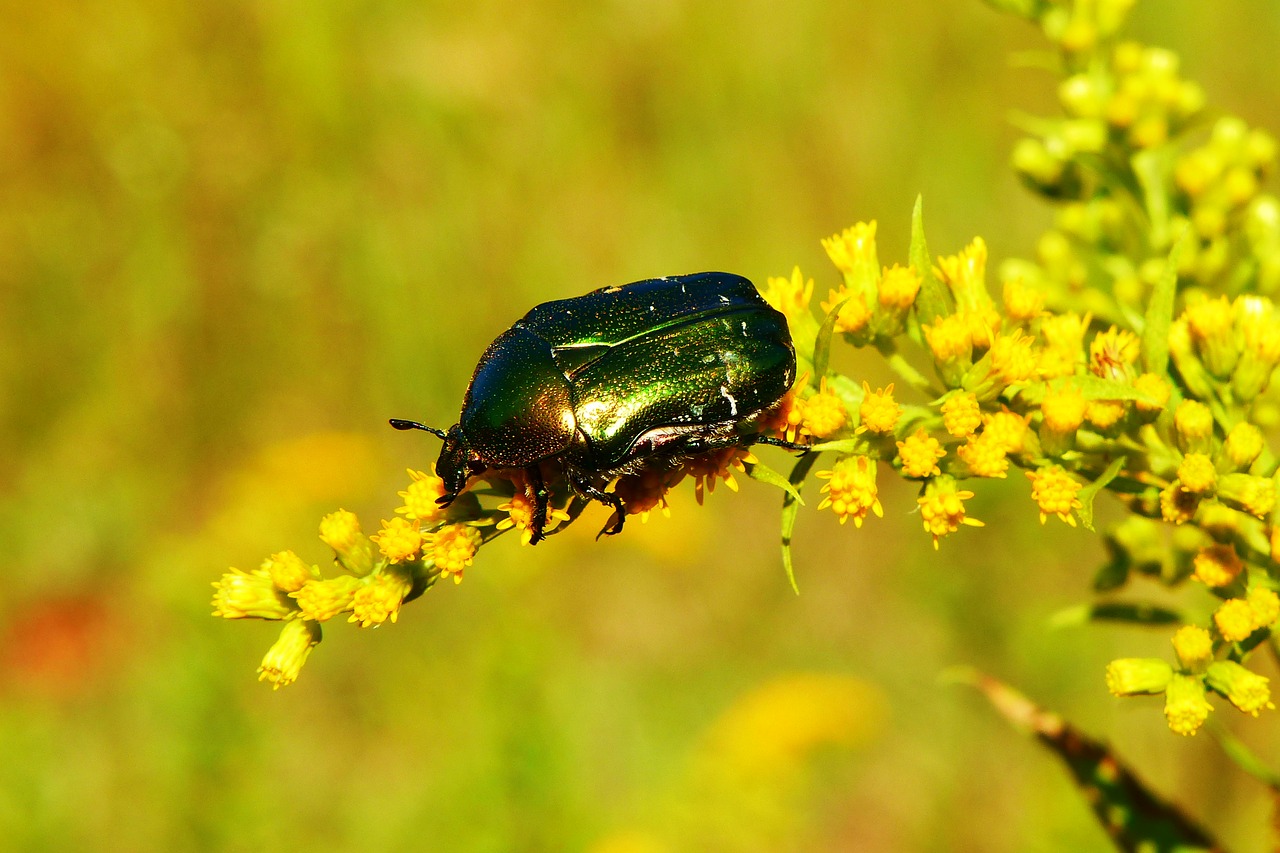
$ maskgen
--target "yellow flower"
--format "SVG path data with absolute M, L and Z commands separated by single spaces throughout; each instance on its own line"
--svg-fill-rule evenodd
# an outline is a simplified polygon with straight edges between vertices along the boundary
M 443 480 L 434 474 L 407 469 L 412 481 L 406 490 L 398 492 L 399 496 L 405 500 L 405 505 L 394 510 L 408 518 L 422 522 L 430 522 L 444 515 L 445 510 L 436 502 L 447 493 Z
M 1270 627 L 1280 618 L 1280 597 L 1273 590 L 1263 587 L 1253 587 L 1248 591 L 1246 599 L 1252 611 L 1255 630 L 1259 628 Z
M 965 317 L 959 314 L 953 314 L 938 318 L 931 324 L 922 327 L 929 348 L 938 363 L 968 362 L 972 356 L 972 345 L 969 324 Z
M 401 604 L 412 589 L 413 577 L 406 567 L 392 564 L 371 576 L 354 594 L 349 622 L 356 623 L 363 627 L 381 624 L 386 621 L 396 622 Z
M 1169 728 L 1175 733 L 1187 736 L 1195 735 L 1213 709 L 1206 698 L 1204 682 L 1202 677 L 1182 674 L 1173 674 L 1166 690 L 1165 714 Z
M 1242 421 L 1234 426 L 1227 435 L 1225 446 L 1226 455 L 1234 467 L 1241 471 L 1247 469 L 1261 453 L 1265 445 L 1265 441 L 1261 432 L 1258 427 L 1248 422 Z
M 1206 671 L 1206 681 L 1210 687 L 1224 696 L 1241 711 L 1256 717 L 1261 710 L 1275 708 L 1270 696 L 1269 679 L 1254 673 L 1235 661 L 1224 660 L 1211 663 Z
M 973 433 L 982 424 L 983 418 L 975 393 L 970 392 L 951 394 L 942 405 L 943 424 L 948 433 L 957 437 L 965 437 Z
M 1126 410 L 1125 402 L 1121 400 L 1090 400 L 1086 405 L 1085 417 L 1093 427 L 1099 431 L 1104 432 L 1112 428 L 1124 417 Z
M 289 618 L 297 612 L 283 591 L 275 585 L 269 573 L 261 569 L 249 573 L 233 568 L 214 583 L 215 593 L 212 603 L 214 616 L 228 619 L 255 618 L 276 620 Z
M 341 509 L 323 517 L 320 526 L 320 537 L 323 542 L 331 547 L 338 553 L 343 553 L 357 546 L 361 530 L 358 520 L 354 513 Z
M 514 527 L 520 531 L 522 543 L 528 545 L 532 541 L 535 506 L 523 492 L 517 492 L 507 501 L 497 506 L 497 510 L 506 512 L 507 516 L 497 522 L 496 529 L 504 530 Z M 544 532 L 549 533 L 559 522 L 569 520 L 568 512 L 547 506 Z
M 1173 675 L 1172 667 L 1164 660 L 1153 658 L 1122 658 L 1111 661 L 1106 668 L 1105 678 L 1108 690 L 1114 695 L 1120 697 L 1163 693 Z
M 1032 349 L 1033 339 L 1024 335 L 1020 329 L 1016 329 L 1009 335 L 997 335 L 991 346 L 992 370 L 1004 384 L 1012 384 L 1029 381 L 1037 375 L 1037 359 Z
M 818 438 L 829 438 L 844 428 L 848 421 L 848 412 L 842 400 L 828 388 L 827 380 L 823 376 L 820 386 L 820 391 L 805 400 L 803 431 Z
M 271 577 L 273 583 L 277 588 L 286 592 L 294 592 L 311 580 L 320 577 L 317 567 L 307 565 L 292 550 L 272 554 L 260 567 Z
M 1213 642 L 1209 631 L 1201 627 L 1192 625 L 1184 625 L 1177 630 L 1171 641 L 1179 660 L 1183 667 L 1192 670 L 1199 670 L 1213 658 Z
M 426 553 L 443 576 L 451 576 L 456 584 L 461 582 L 463 570 L 472 564 L 476 553 L 482 541 L 480 533 L 472 527 L 464 524 L 451 524 L 428 536 L 428 540 Z
M 363 582 L 358 578 L 348 575 L 341 575 L 336 577 L 310 581 L 289 595 L 295 600 L 304 619 L 320 622 L 326 621 L 351 608 L 356 591 L 363 586 Z
M 275 690 L 295 682 L 311 651 L 321 640 L 321 628 L 317 623 L 306 620 L 294 620 L 285 624 L 278 639 L 265 655 L 258 670 L 260 681 L 268 681 Z
M 1132 333 L 1112 326 L 1108 331 L 1097 334 L 1090 345 L 1090 371 L 1096 376 L 1123 381 L 1132 380 L 1132 367 L 1139 356 L 1140 348 L 1138 338 Z
M 703 504 L 705 493 L 713 493 L 718 480 L 723 480 L 731 491 L 737 492 L 739 488 L 733 472 L 745 472 L 745 463 L 753 463 L 758 460 L 747 450 L 736 447 L 729 447 L 695 456 L 687 459 L 683 471 L 694 479 L 695 498 L 699 506 Z
M 1220 380 L 1229 378 L 1239 357 L 1240 351 L 1234 335 L 1234 311 L 1230 301 L 1225 295 L 1217 299 L 1204 299 L 1187 305 L 1184 315 L 1205 367 Z
M 819 510 L 831 507 L 842 525 L 852 517 L 856 527 L 861 526 L 869 511 L 873 512 L 879 517 L 883 516 L 882 506 L 879 500 L 876 482 L 876 463 L 868 457 L 859 455 L 846 457 L 839 460 L 831 471 L 819 471 L 817 477 L 830 481 L 820 489 L 826 496 L 819 505 Z
M 1198 451 L 1203 452 L 1209 450 L 1209 441 L 1212 437 L 1214 424 L 1212 413 L 1206 405 L 1194 400 L 1183 400 L 1175 410 L 1175 426 L 1178 434 L 1180 446 L 1186 451 Z
M 935 272 L 949 287 L 955 297 L 957 305 L 961 312 L 977 311 L 992 307 L 992 302 L 985 286 L 985 270 L 987 258 L 987 247 L 982 237 L 975 237 L 973 241 L 957 255 L 940 257 Z
M 653 509 L 660 508 L 664 515 L 670 515 L 667 499 L 667 493 L 685 477 L 684 470 L 665 471 L 654 468 L 644 468 L 638 472 L 621 476 L 614 488 L 614 492 L 622 501 L 628 515 L 639 515 L 642 522 L 646 522 Z
M 1157 414 L 1166 408 L 1171 394 L 1171 389 L 1167 379 L 1154 373 L 1145 373 L 1138 376 L 1134 381 L 1134 387 L 1148 399 L 1139 399 L 1135 401 L 1136 408 L 1141 412 L 1147 414 Z
M 884 268 L 878 287 L 878 300 L 881 306 L 896 312 L 904 312 L 913 305 L 921 284 L 921 276 L 912 266 L 902 267 L 896 264 L 892 267 Z
M 799 389 L 805 386 L 805 375 L 784 396 L 778 404 L 761 415 L 758 422 L 762 433 L 770 433 L 789 441 L 797 441 L 800 435 L 804 417 L 804 402 L 799 395 Z
M 397 563 L 415 559 L 422 545 L 422 535 L 418 527 L 403 518 L 397 517 L 382 521 L 382 531 L 369 537 L 378 547 L 382 555 L 393 563 Z
M 1218 629 L 1220 635 L 1228 642 L 1240 642 L 1248 638 L 1255 631 L 1253 610 L 1246 599 L 1232 598 L 1224 602 L 1218 607 L 1213 616 L 1214 622 Z
M 1004 478 L 1009 464 L 1005 447 L 996 437 L 983 432 L 969 436 L 968 441 L 957 449 L 958 455 L 969 467 L 971 473 L 979 477 Z
M 1062 520 L 1071 526 L 1076 526 L 1076 520 L 1071 512 L 1083 506 L 1077 497 L 1082 486 L 1059 465 L 1053 465 L 1026 472 L 1032 483 L 1032 498 L 1039 506 L 1041 524 L 1045 523 L 1049 514 L 1055 514 Z
M 1216 494 L 1219 499 L 1230 506 L 1244 511 L 1264 520 L 1270 516 L 1277 503 L 1276 487 L 1272 478 L 1240 473 L 1230 473 L 1218 478 Z
M 1041 404 L 1044 426 L 1051 432 L 1064 435 L 1075 431 L 1082 425 L 1088 403 L 1082 393 L 1069 383 L 1056 389 L 1051 388 L 1046 392 Z
M 1190 521 L 1194 516 L 1199 505 L 1200 495 L 1189 491 L 1183 488 L 1176 481 L 1160 492 L 1160 504 L 1162 517 L 1165 521 L 1177 524 L 1183 524 Z
M 1027 284 L 1024 278 L 1019 277 L 1005 281 L 1003 289 L 1003 303 L 1006 315 L 1014 321 L 1025 322 L 1037 317 L 1044 310 L 1045 298 L 1043 292 Z
M 1212 490 L 1216 482 L 1216 471 L 1212 460 L 1207 455 L 1200 453 L 1188 453 L 1184 457 L 1178 468 L 1177 476 L 1180 483 L 1184 489 L 1193 493 L 1202 495 Z
M 790 278 L 776 277 L 768 277 L 766 287 L 762 290 L 762 295 L 770 305 L 790 319 L 800 318 L 808 314 L 813 290 L 813 280 L 804 278 L 798 266 L 796 265 Z
M 1221 587 L 1230 584 L 1245 567 L 1232 544 L 1219 543 L 1201 549 L 1193 559 L 1193 577 L 1211 587 Z
M 1082 317 L 1073 312 L 1043 316 L 1040 323 L 1039 336 L 1047 349 L 1056 349 L 1068 355 L 1073 361 L 1079 357 L 1082 351 L 1084 337 L 1091 321 L 1091 315 L 1087 314 Z
M 876 257 L 876 245 L 875 241 L 877 224 L 874 220 L 868 223 L 860 222 L 831 237 L 822 239 L 821 245 L 836 268 L 847 276 L 851 275 L 868 266 L 873 270 L 878 268 Z
M 917 499 L 924 528 L 932 537 L 935 549 L 939 548 L 939 539 L 959 529 L 960 525 L 983 526 L 982 522 L 967 516 L 963 502 L 975 496 L 972 491 L 957 489 L 953 477 L 937 477 L 927 484 L 924 495 Z
M 839 304 L 839 313 L 833 327 L 834 332 L 841 334 L 856 334 L 866 328 L 872 315 L 863 295 L 858 293 L 851 294 L 843 286 L 838 290 L 829 290 L 829 300 L 820 303 L 820 309 L 827 315 Z
M 860 425 L 859 432 L 866 430 L 883 434 L 892 432 L 901 416 L 901 408 L 893 397 L 893 383 L 872 393 L 868 383 L 863 381 L 864 397 L 859 408 Z
M 918 428 L 914 434 L 897 443 L 903 474 L 908 477 L 922 478 L 941 474 L 936 462 L 946 455 L 938 441 L 926 433 L 923 428 Z
M 1001 445 L 1007 453 L 1018 453 L 1023 450 L 1028 429 L 1028 422 L 1030 415 L 1020 415 L 1003 406 L 1002 411 L 983 415 L 983 433 Z

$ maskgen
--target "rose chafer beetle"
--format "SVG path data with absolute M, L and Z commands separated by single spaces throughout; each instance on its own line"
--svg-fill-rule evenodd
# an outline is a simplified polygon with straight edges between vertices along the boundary
M 542 540 L 549 498 L 541 467 L 556 463 L 576 493 L 612 507 L 617 518 L 601 532 L 614 534 L 622 530 L 626 509 L 618 495 L 604 490 L 614 478 L 649 466 L 674 467 L 688 456 L 722 448 L 763 443 L 800 450 L 805 447 L 760 433 L 754 420 L 784 397 L 795 377 L 795 354 L 785 317 L 768 305 L 748 279 L 721 271 L 646 280 L 597 290 L 583 296 L 539 304 L 495 340 L 482 355 L 466 393 L 459 421 L 446 431 L 398 418 L 389 422 L 398 429 L 425 429 L 444 440 L 436 468 L 447 490 L 438 503 L 447 507 L 465 488 L 470 478 L 494 469 L 524 469 L 534 507 L 531 543 Z

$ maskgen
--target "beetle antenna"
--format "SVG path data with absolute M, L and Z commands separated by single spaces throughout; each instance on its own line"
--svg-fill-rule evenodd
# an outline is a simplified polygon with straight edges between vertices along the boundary
M 394 418 L 389 420 L 390 425 L 397 430 L 405 430 L 416 429 L 426 431 L 438 437 L 444 441 L 447 437 L 446 432 L 415 421 Z

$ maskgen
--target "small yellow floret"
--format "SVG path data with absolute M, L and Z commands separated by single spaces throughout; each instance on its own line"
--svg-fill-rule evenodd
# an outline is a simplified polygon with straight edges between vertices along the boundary
M 1212 710 L 1212 705 L 1207 701 L 1203 679 L 1198 675 L 1174 674 L 1166 690 L 1165 714 L 1168 726 L 1175 733 L 1187 736 L 1196 734 Z
M 1006 281 L 1003 288 L 1003 301 L 1005 312 L 1012 320 L 1023 322 L 1028 321 L 1039 315 L 1044 310 L 1045 298 L 1043 292 L 1027 284 L 1023 278 L 1019 277 Z
M 863 381 L 864 397 L 859 409 L 861 424 L 859 431 L 869 430 L 876 433 L 891 433 L 901 415 L 901 407 L 893 398 L 893 383 L 872 393 L 869 384 Z
M 1171 393 L 1171 386 L 1166 378 L 1153 373 L 1145 373 L 1138 376 L 1134 381 L 1134 387 L 1148 399 L 1136 399 L 1135 404 L 1137 409 L 1141 412 L 1151 414 L 1160 412 L 1167 406 Z
M 832 330 L 839 334 L 855 334 L 866 328 L 871 318 L 872 314 L 864 296 L 859 293 L 851 293 L 843 286 L 838 290 L 829 290 L 829 300 L 820 303 L 820 307 L 824 314 L 828 314 L 839 305 L 839 311 Z
M 955 481 L 950 477 L 940 477 L 928 483 L 924 495 L 917 499 L 924 528 L 932 537 L 935 549 L 939 548 L 939 539 L 959 529 L 960 525 L 983 526 L 983 522 L 967 517 L 964 501 L 971 499 L 975 495 L 972 491 L 956 489 Z
M 1209 407 L 1195 400 L 1183 400 L 1175 410 L 1175 427 L 1186 448 L 1193 449 L 1200 447 L 1213 433 L 1213 417 Z
M 805 400 L 803 416 L 803 431 L 818 438 L 829 438 L 845 427 L 848 421 L 848 412 L 842 399 L 829 389 L 825 376 L 821 381 L 820 391 Z
M 911 266 L 903 267 L 896 264 L 892 267 L 884 268 L 878 287 L 878 302 L 885 308 L 899 312 L 908 309 L 914 302 L 921 285 L 921 275 Z
M 1212 490 L 1216 482 L 1217 477 L 1215 467 L 1212 460 L 1207 455 L 1200 453 L 1189 453 L 1184 456 L 1177 473 L 1178 479 L 1184 489 L 1190 492 L 1202 495 Z
M 1012 334 L 996 336 L 990 348 L 992 371 L 1006 384 L 1013 384 L 1027 381 L 1036 377 L 1038 370 L 1037 358 L 1032 348 L 1033 339 L 1023 334 L 1020 329 L 1015 329 Z
M 1104 432 L 1112 428 L 1124 417 L 1126 410 L 1125 400 L 1090 400 L 1086 405 L 1085 417 L 1094 428 Z
M 958 455 L 969 467 L 971 473 L 977 477 L 1005 478 L 1009 463 L 1005 447 L 996 437 L 983 433 L 971 435 L 966 442 L 956 450 Z
M 345 510 L 340 509 L 323 517 L 320 526 L 320 537 L 323 542 L 331 547 L 340 554 L 345 553 L 357 546 L 361 531 L 359 521 L 355 514 Z
M 403 567 L 392 565 L 369 577 L 363 585 L 357 589 L 353 597 L 351 613 L 348 621 L 367 628 L 388 621 L 396 623 L 401 604 L 412 588 L 412 577 Z
M 321 640 L 321 630 L 319 625 L 314 622 L 303 620 L 294 620 L 285 624 L 278 639 L 265 655 L 258 670 L 260 681 L 267 681 L 275 689 L 293 683 L 297 678 L 311 651 Z
M 943 424 L 948 433 L 957 437 L 966 437 L 974 432 L 982 423 L 982 414 L 975 394 L 971 392 L 955 393 L 948 397 L 941 407 L 943 418 Z
M 1264 587 L 1254 587 L 1249 590 L 1246 597 L 1253 614 L 1253 622 L 1255 629 L 1273 626 L 1280 617 L 1280 598 L 1275 591 Z
M 292 550 L 272 554 L 263 564 L 261 568 L 268 573 L 276 587 L 286 592 L 293 592 L 299 589 L 310 580 L 319 577 L 318 569 L 305 563 Z
M 453 578 L 455 583 L 461 583 L 463 570 L 472 564 L 482 540 L 480 533 L 473 527 L 463 524 L 451 524 L 430 535 L 427 551 L 428 556 L 444 576 Z
M 411 481 L 406 490 L 397 493 L 406 503 L 395 510 L 408 518 L 422 522 L 430 522 L 444 515 L 445 510 L 436 502 L 447 493 L 443 480 L 434 474 L 408 469 Z
M 972 344 L 969 324 L 965 316 L 957 313 L 938 318 L 931 324 L 922 327 L 928 346 L 936 361 L 942 363 L 968 360 L 972 355 Z
M 1228 434 L 1225 443 L 1225 451 L 1228 458 L 1237 469 L 1242 470 L 1247 469 L 1261 453 L 1265 445 L 1264 437 L 1258 427 L 1248 422 L 1240 422 L 1233 427 Z
M 766 286 L 762 291 L 762 295 L 769 304 L 789 318 L 799 318 L 808 314 L 813 292 L 813 280 L 804 278 L 799 267 L 795 266 L 791 278 L 775 277 L 768 278 Z
M 1225 586 L 1233 582 L 1244 568 L 1243 562 L 1231 544 L 1219 543 L 1201 549 L 1193 559 L 1193 577 L 1211 587 Z
M 859 264 L 875 264 L 876 246 L 875 241 L 877 224 L 874 220 L 870 222 L 859 222 L 835 235 L 821 240 L 821 245 L 836 268 L 843 273 L 849 274 L 855 272 Z
M 1082 487 L 1061 465 L 1053 465 L 1026 472 L 1032 483 L 1032 498 L 1038 504 L 1040 511 L 1040 520 L 1043 525 L 1050 514 L 1055 514 L 1063 521 L 1072 526 L 1076 526 L 1076 520 L 1072 512 L 1082 506 L 1077 496 Z
M 883 512 L 878 496 L 875 461 L 865 456 L 850 456 L 839 460 L 831 471 L 819 471 L 816 476 L 829 481 L 821 490 L 826 496 L 819 505 L 818 510 L 830 507 L 843 525 L 850 517 L 859 528 L 870 511 L 882 518 Z
M 391 562 L 396 563 L 414 559 L 422 546 L 422 535 L 418 527 L 404 518 L 397 517 L 392 519 L 382 521 L 382 531 L 369 537 L 378 546 L 380 553 Z
M 941 472 L 936 462 L 947 454 L 938 440 L 927 434 L 923 428 L 918 428 L 915 433 L 896 443 L 898 448 L 903 474 L 908 477 L 922 478 L 936 475 Z
M 1246 599 L 1232 598 L 1220 605 L 1215 612 L 1213 618 L 1220 634 L 1227 642 L 1240 642 L 1248 638 L 1255 631 L 1253 610 Z
M 1203 627 L 1191 625 L 1183 625 L 1172 637 L 1171 641 L 1180 662 L 1186 668 L 1194 670 L 1201 668 L 1213 658 L 1213 643 L 1211 633 Z
M 1160 492 L 1160 506 L 1163 520 L 1175 524 L 1183 524 L 1192 520 L 1199 506 L 1200 495 L 1185 489 L 1175 481 Z
M 1072 385 L 1068 384 L 1059 388 L 1046 391 L 1041 407 L 1044 426 L 1053 433 L 1066 434 L 1077 430 L 1083 423 L 1087 405 L 1084 395 Z
M 1018 453 L 1023 451 L 1030 415 L 1020 415 L 1003 407 L 1001 411 L 983 415 L 983 434 L 989 436 L 1003 447 L 1007 453 Z

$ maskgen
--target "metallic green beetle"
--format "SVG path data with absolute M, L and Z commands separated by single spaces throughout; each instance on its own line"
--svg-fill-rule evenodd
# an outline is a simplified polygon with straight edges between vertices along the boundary
M 391 420 L 396 429 L 424 429 L 444 439 L 436 470 L 448 491 L 439 501 L 446 507 L 464 490 L 470 478 L 495 468 L 524 468 L 531 487 L 534 513 L 531 543 L 542 540 L 549 495 L 542 478 L 541 464 L 557 461 L 575 492 L 614 508 L 616 520 L 601 533 L 621 532 L 626 509 L 618 495 L 602 490 L 615 477 L 653 465 L 673 468 L 683 457 L 726 447 L 765 443 L 800 450 L 803 446 L 760 434 L 753 421 L 782 398 L 795 379 L 795 354 L 785 317 L 768 305 L 748 279 L 724 272 L 703 272 L 599 289 L 584 296 L 539 304 L 494 341 L 482 356 L 468 388 L 458 423 L 445 432 L 413 421 Z

